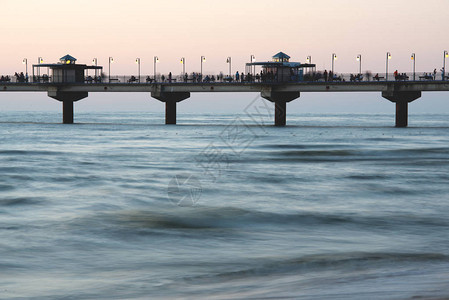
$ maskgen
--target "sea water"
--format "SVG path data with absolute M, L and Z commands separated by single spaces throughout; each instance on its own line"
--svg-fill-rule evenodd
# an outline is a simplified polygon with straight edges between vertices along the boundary
M 439 299 L 449 297 L 449 115 L 410 115 L 410 128 L 394 128 L 394 114 L 288 114 L 288 126 L 281 128 L 272 126 L 272 120 L 262 110 L 235 114 L 179 114 L 177 126 L 164 125 L 163 114 L 140 112 L 76 113 L 74 126 L 60 124 L 61 114 L 49 112 L 0 112 L 0 299 Z

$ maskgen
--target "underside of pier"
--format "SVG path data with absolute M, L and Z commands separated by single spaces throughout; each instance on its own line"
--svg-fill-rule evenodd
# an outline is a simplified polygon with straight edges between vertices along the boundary
M 73 124 L 74 122 L 74 102 L 85 98 L 88 97 L 88 92 L 70 92 L 52 91 L 48 91 L 48 96 L 61 102 L 62 102 L 63 110 L 63 124 Z
M 396 120 L 395 127 L 408 127 L 408 104 L 409 103 L 421 97 L 421 91 L 407 91 L 403 92 L 403 91 L 399 92 L 395 91 L 391 92 L 382 92 L 382 97 L 396 104 Z
M 162 102 L 165 102 L 166 108 L 165 119 L 165 123 L 168 124 L 176 124 L 177 120 L 177 103 L 190 97 L 190 93 L 188 92 L 152 92 L 150 96 Z
M 286 126 L 286 109 L 287 103 L 300 97 L 300 92 L 282 92 L 267 90 L 261 92 L 261 97 L 270 101 L 274 103 L 275 107 L 275 115 L 274 126 Z

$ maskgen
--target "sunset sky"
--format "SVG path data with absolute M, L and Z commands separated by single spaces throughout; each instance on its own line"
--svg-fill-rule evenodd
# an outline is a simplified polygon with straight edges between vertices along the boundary
M 221 1 L 209 0 L 133 1 L 101 0 L 93 1 L 35 0 L 13 1 L 0 0 L 0 20 L 2 36 L 0 51 L 0 74 L 9 74 L 25 70 L 22 60 L 27 57 L 30 65 L 40 56 L 47 62 L 55 62 L 63 55 L 70 54 L 78 59 L 79 63 L 91 64 L 93 57 L 98 58 L 98 64 L 106 67 L 109 55 L 114 58 L 111 74 L 137 74 L 135 59 L 141 58 L 141 74 L 153 74 L 153 56 L 159 56 L 158 72 L 181 73 L 180 57 L 186 57 L 186 71 L 200 71 L 200 56 L 205 55 L 207 59 L 203 66 L 204 73 L 227 72 L 226 57 L 232 56 L 233 70 L 242 70 L 252 54 L 260 61 L 270 60 L 273 54 L 282 51 L 290 55 L 293 61 L 303 62 L 310 54 L 318 69 L 330 69 L 332 52 L 339 56 L 335 64 L 335 72 L 358 72 L 357 54 L 362 54 L 363 69 L 375 72 L 385 72 L 385 58 L 387 50 L 392 54 L 389 69 L 408 73 L 412 71 L 411 53 L 416 53 L 416 68 L 418 72 L 430 72 L 436 67 L 439 71 L 443 63 L 443 51 L 449 49 L 449 0 L 379 0 L 375 1 L 335 0 L 306 1 L 296 0 L 245 0 L 231 0 Z M 326 102 L 324 98 L 336 100 L 342 99 L 341 105 L 351 107 L 351 101 L 369 101 L 371 109 L 375 98 L 380 111 L 390 111 L 391 107 L 381 101 L 380 95 L 339 94 L 330 96 L 302 94 L 301 99 L 294 104 L 298 112 L 307 107 L 318 110 L 325 105 L 325 111 L 332 111 L 328 105 L 333 105 L 336 111 L 340 111 L 337 102 Z M 126 110 L 146 107 L 150 110 L 158 110 L 163 106 L 148 103 L 148 95 L 125 94 L 117 95 L 91 93 L 88 98 L 77 104 L 82 109 L 101 109 L 101 104 L 108 100 L 117 103 L 116 109 L 126 109 L 119 101 L 125 96 L 129 100 Z M 0 94 L 0 109 L 22 109 L 24 104 L 29 104 L 28 109 L 59 109 L 58 103 L 51 102 L 44 94 Z M 204 102 L 208 111 L 214 111 L 214 107 L 235 110 L 231 102 L 221 103 L 220 99 L 228 99 L 229 95 L 194 95 L 181 106 L 192 112 Z M 449 108 L 445 103 L 446 94 L 436 93 L 422 98 L 430 101 L 417 101 L 416 107 L 426 111 L 426 103 L 434 103 Z M 255 95 L 233 95 L 234 101 L 244 102 L 252 99 Z M 311 99 L 319 99 L 320 105 L 307 103 Z M 16 99 L 17 104 L 6 102 L 5 98 Z M 193 103 L 191 110 L 187 102 Z

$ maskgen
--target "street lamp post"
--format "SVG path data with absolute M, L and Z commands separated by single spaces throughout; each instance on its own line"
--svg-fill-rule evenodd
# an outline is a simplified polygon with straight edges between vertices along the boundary
M 255 62 L 255 56 L 253 55 L 250 56 L 250 61 L 251 63 Z M 255 73 L 255 66 L 252 67 L 251 68 L 251 72 L 254 77 Z M 253 72 L 253 67 L 254 67 L 254 71 Z
M 201 72 L 200 73 L 202 79 L 203 76 L 203 62 L 207 61 L 206 60 L 205 56 L 201 56 Z
M 182 56 L 181 61 L 183 68 L 182 76 L 183 75 L 185 75 L 185 58 L 183 57 Z
M 229 64 L 229 77 L 233 76 L 232 75 L 231 70 L 231 57 L 228 57 L 226 62 Z
M 38 64 L 44 63 L 43 62 L 43 58 L 42 57 L 38 57 Z M 40 67 L 38 67 L 37 74 L 39 78 L 40 75 Z
M 97 65 L 97 58 L 93 58 L 92 62 L 96 67 Z M 97 70 L 96 68 L 95 70 L 95 77 L 97 78 L 98 77 Z M 97 80 L 96 78 L 95 80 Z
M 138 81 L 140 84 L 140 65 L 141 61 L 140 58 L 136 58 L 136 62 L 138 65 Z
M 113 61 L 113 57 L 109 57 L 109 75 L 108 73 L 109 80 L 109 84 L 111 80 L 111 64 L 114 60 Z
M 158 57 L 156 56 L 154 56 L 154 82 L 156 82 L 156 65 L 159 61 Z
M 337 57 L 335 53 L 333 53 L 332 56 L 332 70 L 331 68 L 332 72 L 332 76 L 334 76 L 334 61 L 337 60 Z
M 359 75 L 361 75 L 362 71 L 361 73 L 362 69 L 362 56 L 360 53 L 357 57 L 357 61 L 359 62 Z
M 388 63 L 391 58 L 391 56 L 390 52 L 387 52 L 386 57 L 386 73 L 385 80 L 388 81 Z
M 25 75 L 28 75 L 28 69 L 27 58 L 24 58 L 23 60 L 23 64 L 27 65 L 26 66 L 26 70 Z
M 307 56 L 306 61 L 307 64 L 311 64 L 312 62 L 312 56 L 308 55 L 310 56 Z M 310 72 L 310 67 L 306 68 L 308 69 L 308 72 Z M 312 70 L 313 72 L 313 67 Z
M 411 58 L 411 59 L 413 62 L 413 79 L 415 82 L 415 66 L 416 58 L 415 53 L 412 53 Z
M 443 59 L 443 65 L 442 78 L 444 81 L 445 77 L 445 73 L 446 59 L 449 55 L 447 50 L 444 50 Z

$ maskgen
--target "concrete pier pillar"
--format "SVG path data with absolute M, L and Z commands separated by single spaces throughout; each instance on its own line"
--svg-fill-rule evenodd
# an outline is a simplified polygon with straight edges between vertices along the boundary
M 275 104 L 275 126 L 285 126 L 286 124 L 286 103 L 288 102 L 282 101 L 277 101 L 273 103 Z
M 261 91 L 261 97 L 275 103 L 275 115 L 274 126 L 286 126 L 286 104 L 291 101 L 300 97 L 300 92 L 284 92 L 274 91 L 270 89 Z
M 63 124 L 74 124 L 74 102 L 85 98 L 88 96 L 88 92 L 63 92 L 55 90 L 48 90 L 48 96 L 62 102 L 63 110 Z
M 160 90 L 155 92 L 151 92 L 151 97 L 152 97 L 162 102 L 165 102 L 166 109 L 165 120 L 165 124 L 176 124 L 177 120 L 177 103 L 190 97 L 190 92 L 161 92 Z
M 408 102 L 406 101 L 399 101 L 397 102 L 396 103 L 396 127 L 407 127 L 408 125 Z
M 176 124 L 176 116 L 177 102 L 175 101 L 167 101 L 166 103 L 165 101 L 166 111 L 165 117 L 166 123 L 167 124 Z
M 74 112 L 73 108 L 74 106 L 74 102 L 69 100 L 65 100 L 67 101 L 60 101 L 62 102 L 63 110 L 63 124 L 73 124 L 74 120 Z
M 395 91 L 389 92 L 391 91 L 382 92 L 382 97 L 387 99 L 392 102 L 396 104 L 396 120 L 395 127 L 408 127 L 408 103 L 409 103 L 421 97 L 421 91 L 415 91 L 399 92 Z

